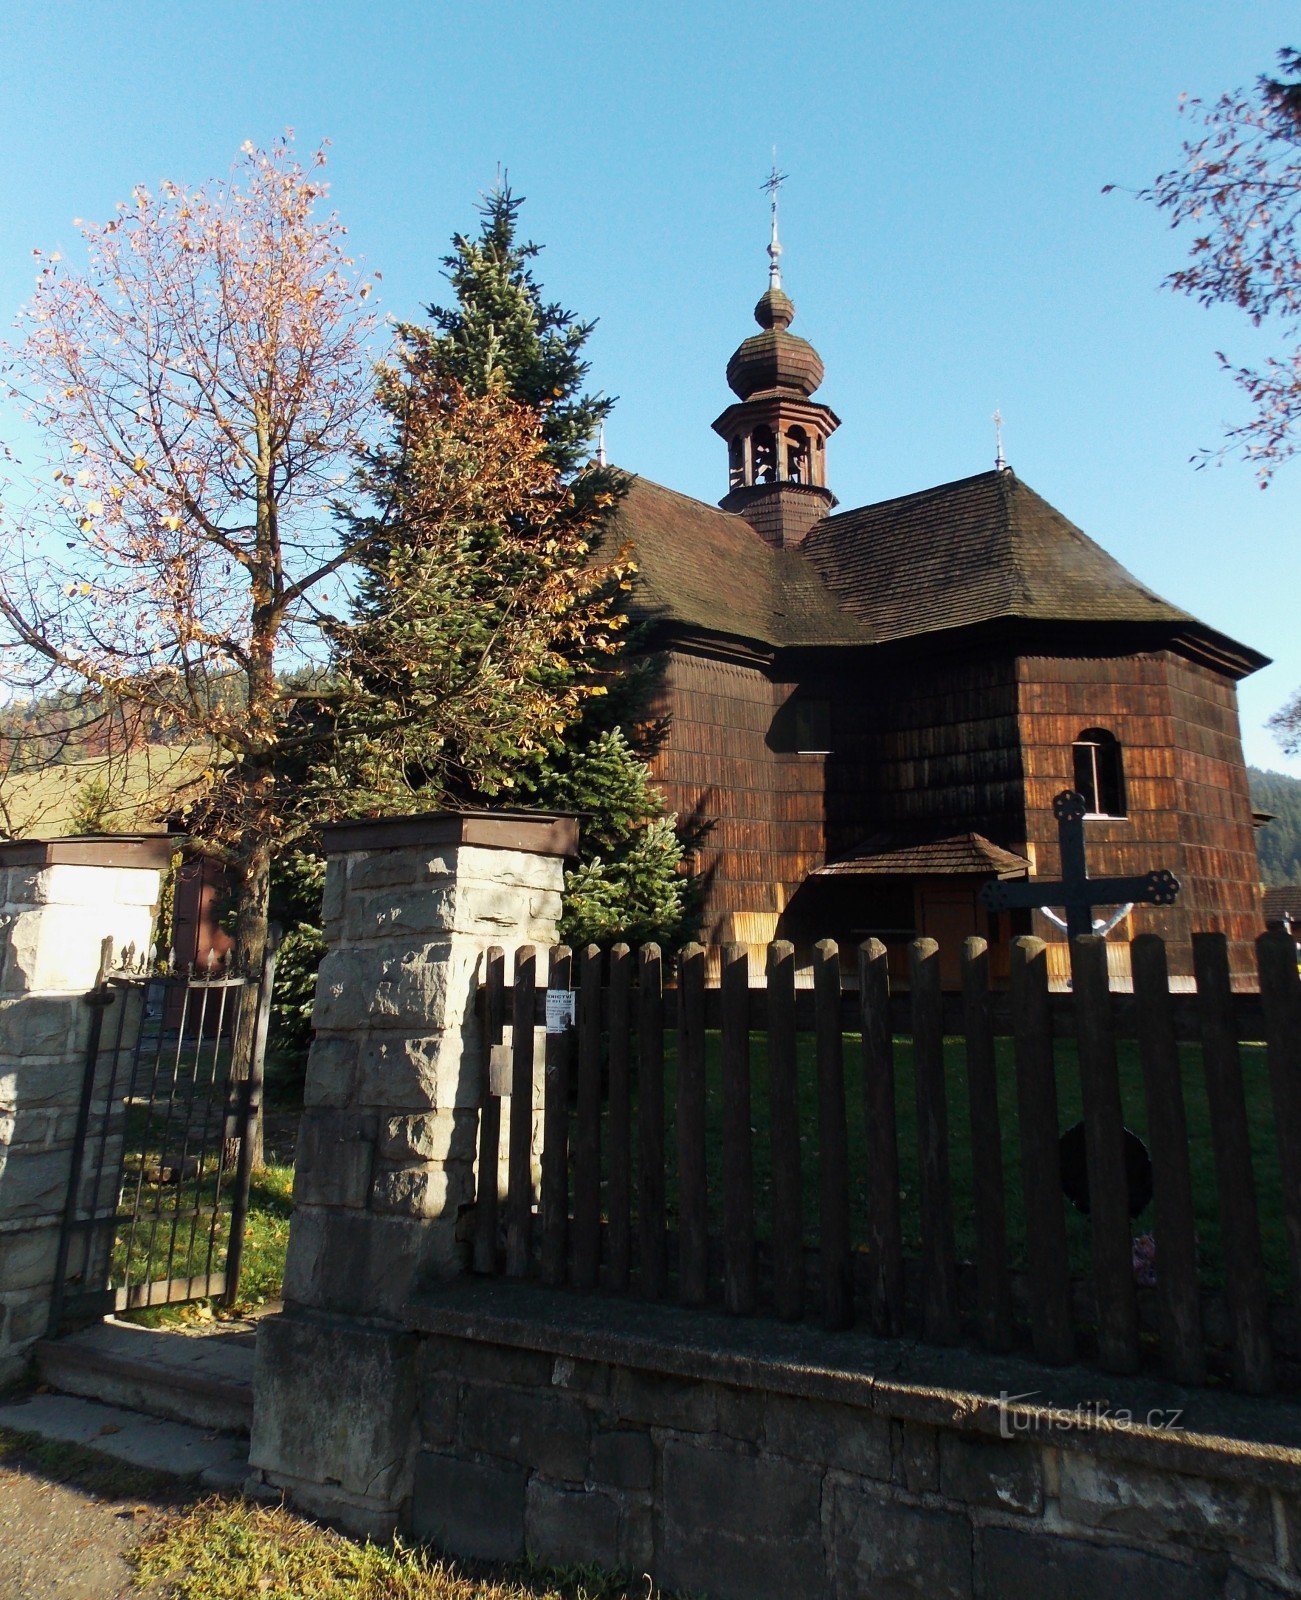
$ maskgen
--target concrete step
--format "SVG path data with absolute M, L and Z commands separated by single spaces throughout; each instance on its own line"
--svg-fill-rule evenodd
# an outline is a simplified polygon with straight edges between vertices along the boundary
M 11 1429 L 49 1441 L 75 1444 L 119 1461 L 215 1490 L 239 1491 L 247 1478 L 247 1440 L 65 1394 L 45 1393 L 0 1406 L 0 1429 Z
M 143 1328 L 109 1319 L 98 1325 L 37 1345 L 37 1364 L 42 1381 L 55 1390 L 157 1417 L 248 1437 L 252 1417 L 252 1387 L 255 1331 L 243 1324 L 222 1325 L 201 1334 Z

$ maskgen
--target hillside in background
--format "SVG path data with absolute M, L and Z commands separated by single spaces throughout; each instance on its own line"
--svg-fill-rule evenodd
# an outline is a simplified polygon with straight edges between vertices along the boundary
M 1256 831 L 1256 840 L 1262 880 L 1266 885 L 1301 884 L 1301 778 L 1250 767 L 1248 771 L 1252 803 L 1256 809 L 1273 813 L 1276 819 Z

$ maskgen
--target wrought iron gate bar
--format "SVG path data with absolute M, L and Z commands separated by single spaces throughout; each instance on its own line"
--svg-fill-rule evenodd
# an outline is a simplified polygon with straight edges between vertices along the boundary
M 259 982 L 213 963 L 201 971 L 142 970 L 129 950 L 115 971 L 107 942 L 99 983 L 86 998 L 92 1012 L 58 1261 L 57 1286 L 50 1328 L 120 1310 L 236 1295 L 251 1169 L 249 1132 L 258 1106 L 274 956 L 270 951 Z M 252 991 L 259 999 L 252 1071 L 235 1078 L 233 1058 Z

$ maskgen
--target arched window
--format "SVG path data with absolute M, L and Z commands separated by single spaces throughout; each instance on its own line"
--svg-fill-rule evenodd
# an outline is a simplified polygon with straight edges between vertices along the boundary
M 729 441 L 729 488 L 734 489 L 744 486 L 745 480 L 744 439 L 737 437 Z
M 753 482 L 758 485 L 777 482 L 776 444 L 772 430 L 764 424 L 755 429 L 752 436 Z
M 1121 746 L 1113 733 L 1103 728 L 1084 729 L 1073 744 L 1074 787 L 1084 797 L 1089 815 L 1119 817 L 1127 815 Z
M 797 426 L 790 429 L 786 436 L 786 474 L 789 481 L 803 484 L 811 481 L 809 441 L 804 429 Z

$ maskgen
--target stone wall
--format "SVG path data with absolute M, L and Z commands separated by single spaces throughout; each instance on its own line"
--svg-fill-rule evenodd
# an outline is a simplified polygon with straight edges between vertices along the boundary
M 832 1375 L 789 1329 L 768 1330 L 781 1355 L 737 1358 L 726 1321 L 673 1313 L 582 1301 L 569 1319 L 560 1298 L 516 1289 L 517 1307 L 500 1287 L 494 1300 L 428 1302 L 424 1322 L 446 1331 L 424 1335 L 413 1358 L 418 1427 L 407 1522 L 413 1534 L 464 1558 L 585 1563 L 649 1574 L 662 1587 L 736 1600 L 877 1600 L 1021 1600 L 1142 1595 L 1147 1600 L 1260 1600 L 1301 1593 L 1301 1449 L 1135 1427 L 1053 1425 L 1031 1409 L 1003 1425 L 989 1400 L 932 1381 L 909 1382 L 905 1359 L 871 1376 Z M 652 1336 L 685 1321 L 683 1342 Z
M 170 858 L 170 839 L 110 839 L 0 843 L 0 1384 L 20 1374 L 33 1341 L 46 1332 L 78 1110 L 84 1081 L 92 1011 L 85 998 L 98 980 L 103 938 L 112 937 L 119 952 L 131 943 L 141 950 L 150 948 L 162 874 Z

